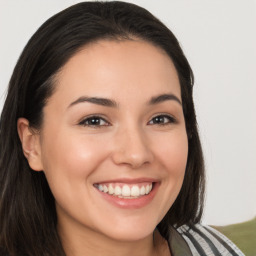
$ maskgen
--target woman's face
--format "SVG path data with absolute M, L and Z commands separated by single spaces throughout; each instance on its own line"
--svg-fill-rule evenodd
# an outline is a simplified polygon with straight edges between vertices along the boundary
M 140 41 L 102 41 L 87 46 L 71 58 L 62 69 L 57 78 L 56 91 L 49 99 L 44 109 L 44 117 L 39 141 L 40 155 L 40 161 L 52 192 L 56 200 L 56 206 L 59 228 L 63 230 L 67 229 L 71 232 L 89 231 L 115 239 L 128 241 L 141 239 L 151 234 L 156 226 L 161 220 L 174 202 L 181 188 L 186 166 L 188 147 L 187 137 L 181 101 L 181 95 L 178 77 L 172 61 L 162 50 L 148 43 Z

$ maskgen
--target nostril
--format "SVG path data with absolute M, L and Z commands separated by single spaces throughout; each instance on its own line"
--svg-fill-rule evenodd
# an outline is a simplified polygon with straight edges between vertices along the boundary
M 148 144 L 147 138 L 146 138 L 144 133 L 135 127 L 131 127 L 131 124 L 129 124 L 129 130 L 126 126 L 126 129 L 121 131 L 121 129 L 119 130 L 117 135 L 115 139 L 116 140 L 115 147 L 113 150 L 113 161 L 117 164 L 125 164 L 129 166 L 134 169 L 139 168 L 144 165 L 153 162 L 153 155 L 151 150 Z
M 114 154 L 113 155 L 113 159 L 115 163 L 119 165 L 121 164 L 125 165 L 129 165 L 132 169 L 136 169 L 148 164 L 150 164 L 152 161 L 149 156 L 145 155 L 132 154 L 128 152 L 119 152 Z

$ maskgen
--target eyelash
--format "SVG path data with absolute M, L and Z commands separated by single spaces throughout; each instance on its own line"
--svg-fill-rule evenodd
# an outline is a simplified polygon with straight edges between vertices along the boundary
M 108 126 L 111 124 L 103 118 L 99 116 L 91 116 L 89 117 L 88 117 L 84 119 L 80 122 L 79 121 L 79 125 L 90 127 L 93 127 L 98 128 L 104 126 Z M 104 124 L 100 124 L 103 120 Z M 93 123 L 89 124 L 91 123 L 89 122 L 95 122 Z
M 109 126 L 110 124 L 110 123 L 100 116 L 91 116 L 84 119 L 80 122 L 79 121 L 79 125 L 90 127 L 99 128 L 103 126 Z M 172 124 L 176 123 L 176 119 L 173 117 L 169 115 L 164 114 L 160 114 L 152 118 L 148 123 L 150 125 L 156 125 L 163 126 Z M 104 124 L 101 124 L 101 122 L 104 122 Z M 157 123 L 154 123 L 155 122 Z
M 158 115 L 152 118 L 148 123 L 148 124 L 155 125 L 153 124 L 157 125 L 162 126 L 173 124 L 177 122 L 175 118 L 169 115 L 163 114 L 159 114 L 161 115 Z M 156 123 L 151 123 L 155 121 L 156 121 L 158 122 Z

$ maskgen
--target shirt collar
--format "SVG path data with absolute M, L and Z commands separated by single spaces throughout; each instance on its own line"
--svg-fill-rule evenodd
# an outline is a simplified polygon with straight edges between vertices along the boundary
M 174 256 L 185 256 L 183 255 L 189 256 L 193 256 L 191 251 L 187 243 L 183 237 L 179 234 L 177 230 L 172 227 L 170 229 L 170 237 L 168 243 L 169 241 L 169 246 L 171 251 L 171 255 Z

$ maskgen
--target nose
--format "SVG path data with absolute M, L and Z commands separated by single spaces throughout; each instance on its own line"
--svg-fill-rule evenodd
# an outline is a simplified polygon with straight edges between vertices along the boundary
M 126 129 L 122 131 L 118 131 L 116 135 L 115 142 L 115 147 L 113 151 L 112 157 L 115 164 L 120 165 L 127 165 L 134 169 L 140 168 L 144 165 L 152 163 L 154 158 L 153 153 L 150 146 L 150 141 L 142 130 L 138 128 L 137 129 L 133 128 Z

